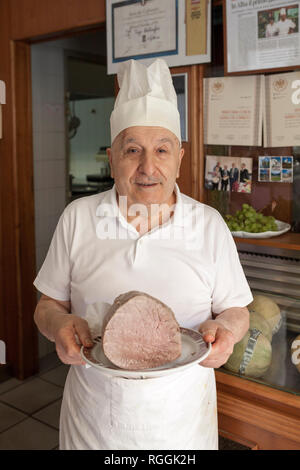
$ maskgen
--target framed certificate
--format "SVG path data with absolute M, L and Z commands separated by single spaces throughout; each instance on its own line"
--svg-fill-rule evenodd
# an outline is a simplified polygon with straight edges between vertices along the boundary
M 300 67 L 300 33 L 299 26 L 300 0 L 293 1 L 275 0 L 271 2 L 264 0 L 257 2 L 250 0 L 245 0 L 241 2 L 237 0 L 226 0 L 226 7 L 224 17 L 224 40 L 225 46 L 224 51 L 225 75 L 278 70 L 293 70 Z
M 211 0 L 106 0 L 107 38 L 107 64 L 108 74 L 117 73 L 120 63 L 131 59 L 143 61 L 144 65 L 149 65 L 157 57 L 163 58 L 170 67 L 209 62 L 211 58 Z
M 112 60 L 114 63 L 130 59 L 137 59 L 155 57 L 162 55 L 167 55 L 178 54 L 178 0 L 154 0 L 143 5 L 140 0 L 127 0 L 112 4 Z
M 281 147 L 300 146 L 300 71 L 295 72 L 267 75 L 265 78 L 265 101 L 264 124 L 264 147 Z
M 256 76 L 238 77 L 224 77 L 208 78 L 204 79 L 204 144 L 221 145 L 262 146 L 262 107 L 264 75 L 254 75 Z

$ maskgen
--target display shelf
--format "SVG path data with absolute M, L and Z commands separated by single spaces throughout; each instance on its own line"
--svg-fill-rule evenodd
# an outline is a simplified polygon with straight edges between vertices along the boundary
M 277 237 L 263 239 L 247 238 L 233 237 L 238 246 L 239 243 L 255 245 L 269 247 L 300 251 L 300 233 L 289 232 L 284 234 Z
M 255 449 L 276 450 L 298 450 L 300 445 L 300 404 L 298 396 L 277 390 L 267 386 L 259 384 L 243 378 L 234 376 L 223 371 L 217 370 L 216 373 L 218 397 L 218 411 L 219 433 L 229 432 L 240 439 L 246 439 L 256 444 Z
M 293 402 L 298 402 L 300 407 L 300 375 L 296 367 L 292 362 L 291 357 L 290 347 L 297 334 L 286 330 L 286 325 L 283 325 L 278 333 L 273 336 L 272 341 L 272 361 L 267 370 L 261 377 L 250 377 L 229 371 L 223 367 L 219 370 L 225 373 L 227 373 L 239 379 L 245 379 L 249 382 L 254 382 L 268 387 L 281 392 L 291 394 L 298 398 L 290 400 Z M 300 416 L 300 408 L 299 409 L 299 418 Z M 285 395 L 286 399 L 287 401 L 287 395 Z

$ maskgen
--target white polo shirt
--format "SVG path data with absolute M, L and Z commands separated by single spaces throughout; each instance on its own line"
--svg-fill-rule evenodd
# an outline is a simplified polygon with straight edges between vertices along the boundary
M 111 304 L 118 295 L 133 290 L 145 292 L 167 304 L 173 311 L 180 325 L 189 328 L 197 328 L 200 323 L 211 317 L 212 313 L 218 314 L 227 308 L 247 306 L 253 298 L 241 266 L 233 238 L 224 220 L 216 210 L 180 193 L 176 184 L 176 204 L 173 217 L 166 223 L 141 236 L 125 219 L 120 213 L 117 201 L 115 188 L 99 194 L 78 199 L 68 205 L 61 216 L 55 232 L 46 258 L 34 282 L 35 287 L 44 294 L 58 300 L 65 301 L 70 300 L 72 313 L 82 317 L 86 316 L 88 306 L 97 302 L 105 302 Z
M 290 28 L 294 29 L 296 26 L 296 25 L 293 21 L 288 18 L 284 20 L 286 21 L 279 20 L 276 24 L 277 28 L 279 32 L 279 36 L 283 35 L 287 35 L 289 32 Z

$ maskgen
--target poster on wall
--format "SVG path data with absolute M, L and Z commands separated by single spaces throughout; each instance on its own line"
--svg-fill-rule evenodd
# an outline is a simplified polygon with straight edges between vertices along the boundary
M 293 182 L 293 156 L 259 156 L 258 177 L 258 182 L 276 182 L 289 183 Z
M 205 187 L 212 190 L 238 192 L 245 193 L 251 193 L 252 179 L 252 173 L 253 159 L 251 158 L 221 156 L 206 156 L 205 179 Z
M 258 71 L 300 66 L 300 38 L 299 23 L 300 1 L 268 0 L 226 0 L 226 32 L 225 53 L 226 73 L 231 73 L 249 71 Z
M 295 72 L 267 75 L 265 78 L 265 103 L 264 126 L 264 147 L 281 147 L 300 146 L 300 71 Z
M 261 146 L 262 142 L 263 82 L 264 84 L 264 76 L 260 75 L 255 76 L 237 77 L 220 77 L 204 79 L 204 143 L 214 145 L 232 145 L 255 146 Z
M 170 67 L 210 62 L 211 41 L 210 37 L 211 27 L 211 0 L 106 0 L 107 59 L 108 74 L 116 74 L 120 63 L 131 59 L 140 60 L 147 66 L 158 57 L 163 58 Z

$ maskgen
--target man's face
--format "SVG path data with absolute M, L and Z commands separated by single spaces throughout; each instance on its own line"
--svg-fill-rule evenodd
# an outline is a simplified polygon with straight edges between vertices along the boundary
M 126 129 L 120 133 L 114 141 L 111 149 L 107 149 L 107 153 L 109 158 L 111 169 L 111 174 L 115 181 L 117 191 L 120 196 L 127 196 L 127 200 L 128 206 L 139 203 L 144 205 L 168 203 L 170 205 L 175 202 L 174 195 L 174 187 L 176 179 L 179 175 L 180 166 L 184 151 L 180 146 L 179 142 L 175 135 L 170 131 L 161 127 L 136 126 Z
M 281 14 L 280 17 L 281 15 L 281 20 L 284 21 L 286 20 L 286 14 Z

